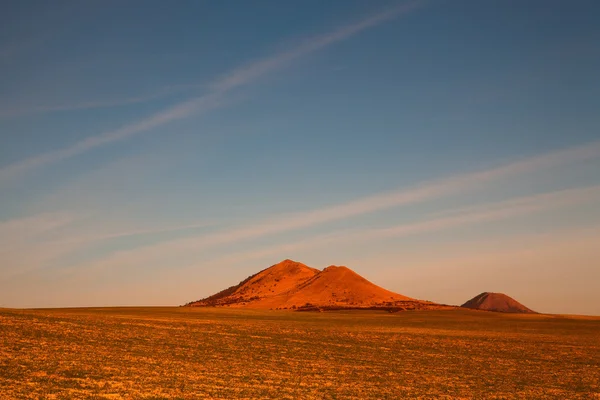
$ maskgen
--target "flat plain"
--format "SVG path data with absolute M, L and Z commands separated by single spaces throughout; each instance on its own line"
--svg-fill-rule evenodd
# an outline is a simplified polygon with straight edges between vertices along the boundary
M 467 310 L 386 312 L 378 311 L 312 312 L 264 311 L 238 309 L 165 307 L 161 308 L 102 308 L 17 310 L 0 308 L 0 398 L 5 399 L 116 399 L 120 398 L 141 399 L 374 399 L 433 398 L 462 399 L 600 399 L 600 318 L 541 315 L 513 315 Z

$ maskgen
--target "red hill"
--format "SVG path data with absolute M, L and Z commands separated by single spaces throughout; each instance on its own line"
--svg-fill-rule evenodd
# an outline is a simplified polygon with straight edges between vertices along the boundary
M 511 313 L 535 313 L 535 312 L 505 294 L 497 293 L 484 292 L 463 304 L 461 307 L 480 310 L 500 312 Z
M 448 308 L 434 303 L 414 299 L 384 289 L 370 282 L 347 267 L 330 266 L 321 271 L 291 260 L 285 260 L 250 277 L 236 285 L 204 299 L 186 304 L 190 306 L 220 306 L 268 309 L 294 309 L 298 310 L 331 309 L 362 309 L 379 308 L 392 310 L 415 309 Z
M 187 304 L 190 306 L 209 306 L 232 305 L 245 305 L 252 302 L 277 295 L 290 290 L 305 282 L 321 271 L 307 266 L 301 263 L 287 259 L 259 272 L 249 277 L 237 285 L 233 286 L 204 299 Z

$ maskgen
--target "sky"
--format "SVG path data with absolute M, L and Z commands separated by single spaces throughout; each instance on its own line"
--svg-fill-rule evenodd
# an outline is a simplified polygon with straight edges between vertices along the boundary
M 330 265 L 346 265 L 374 283 L 407 296 L 449 304 L 461 304 L 483 291 L 503 292 L 539 312 L 600 315 L 600 41 L 598 1 L 512 0 L 485 2 L 470 0 L 361 1 L 347 0 L 287 2 L 275 1 L 72 1 L 10 0 L 0 3 L 0 307 L 43 307 L 141 305 L 178 305 L 206 297 L 286 258 L 321 269 Z

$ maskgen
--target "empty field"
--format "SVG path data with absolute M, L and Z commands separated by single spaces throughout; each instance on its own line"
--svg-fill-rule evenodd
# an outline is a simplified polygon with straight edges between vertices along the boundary
M 329 399 L 476 398 L 520 399 L 533 398 L 580 399 L 600 398 L 600 319 L 535 315 L 509 315 L 461 310 L 389 313 L 381 312 L 345 312 L 309 313 L 201 308 L 107 308 L 103 309 L 0 310 L 0 390 L 2 399 L 75 398 L 107 399 L 124 398 L 168 399 L 221 398 Z

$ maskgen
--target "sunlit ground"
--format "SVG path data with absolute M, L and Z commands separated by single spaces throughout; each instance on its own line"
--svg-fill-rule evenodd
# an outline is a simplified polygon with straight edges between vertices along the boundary
M 470 398 L 500 399 L 513 398 L 600 399 L 600 319 L 533 315 L 527 316 L 468 311 L 376 312 L 346 312 L 306 313 L 217 309 L 163 308 L 108 308 L 98 309 L 16 310 L 0 309 L 0 390 L 2 399 L 75 398 L 107 399 L 124 398 L 169 399 L 219 398 L 328 399 Z

